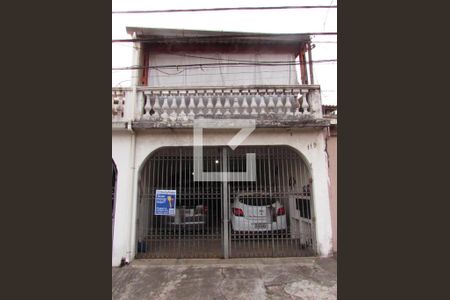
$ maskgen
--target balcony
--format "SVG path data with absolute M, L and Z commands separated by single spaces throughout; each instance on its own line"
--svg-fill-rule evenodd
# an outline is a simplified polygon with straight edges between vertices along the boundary
M 293 86 L 256 86 L 234 87 L 209 87 L 169 88 L 135 87 L 137 89 L 125 88 L 112 88 L 112 115 L 113 127 L 120 127 L 127 123 L 131 122 L 133 128 L 192 128 L 194 119 L 256 119 L 256 127 L 320 127 L 327 126 L 329 122 L 322 117 L 322 111 L 320 95 L 320 87 L 316 85 L 297 85 Z

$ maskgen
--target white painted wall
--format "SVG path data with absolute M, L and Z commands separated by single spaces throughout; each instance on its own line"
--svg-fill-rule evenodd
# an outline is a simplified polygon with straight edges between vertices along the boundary
M 130 219 L 132 206 L 130 205 L 131 181 L 130 182 L 131 174 L 130 152 L 131 146 L 131 134 L 127 132 L 113 132 L 112 137 L 112 157 L 118 169 L 116 188 L 116 201 L 114 227 L 112 265 L 117 266 L 119 265 L 122 257 L 126 257 L 129 250 L 130 241 L 131 223 Z
M 330 200 L 330 210 L 332 219 L 333 239 L 333 251 L 335 252 L 339 251 L 337 249 L 337 136 L 330 136 L 327 141 L 327 150 L 329 157 L 329 174 L 330 182 L 329 186 Z
M 325 149 L 325 133 L 320 129 L 256 129 L 241 145 L 284 145 L 293 147 L 305 158 L 308 163 L 313 180 L 312 187 L 313 188 L 317 244 L 318 251 L 321 256 L 329 256 L 332 252 L 332 234 L 328 182 L 328 164 Z M 121 257 L 126 257 L 128 252 L 130 259 L 135 256 L 135 219 L 133 212 L 136 208 L 136 199 L 131 200 L 131 181 L 130 157 L 131 141 L 130 134 L 113 132 L 112 144 L 113 152 L 113 158 L 118 168 L 117 196 L 113 250 L 113 266 L 117 266 L 120 262 Z M 135 175 L 139 174 L 139 170 L 151 153 L 160 147 L 173 146 L 193 146 L 193 130 L 185 129 L 175 130 L 169 129 L 139 131 L 136 136 L 136 155 L 135 160 L 136 164 Z M 204 146 L 225 146 L 237 131 L 225 130 L 211 132 L 206 130 L 204 134 Z M 134 182 L 137 188 L 137 175 Z
M 299 84 L 297 77 L 295 65 L 282 65 L 276 66 L 252 65 L 230 66 L 225 65 L 212 68 L 187 68 L 180 71 L 152 69 L 152 76 L 149 76 L 148 85 L 154 87 L 182 87 L 205 86 L 234 86 L 257 85 L 295 85 Z M 249 53 L 220 53 L 214 52 L 188 53 L 190 52 L 156 53 L 150 52 L 149 63 L 150 66 L 166 65 L 173 65 L 206 64 L 222 60 L 233 61 L 249 61 L 253 62 L 276 61 L 295 63 L 295 54 L 286 53 L 263 53 L 259 52 Z

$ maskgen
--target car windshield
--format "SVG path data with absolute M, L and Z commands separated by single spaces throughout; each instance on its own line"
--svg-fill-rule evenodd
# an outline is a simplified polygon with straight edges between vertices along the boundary
M 274 204 L 277 200 L 278 199 L 272 198 L 268 198 L 256 195 L 254 196 L 243 196 L 239 197 L 239 201 L 244 204 L 246 205 L 255 206 L 266 206 Z

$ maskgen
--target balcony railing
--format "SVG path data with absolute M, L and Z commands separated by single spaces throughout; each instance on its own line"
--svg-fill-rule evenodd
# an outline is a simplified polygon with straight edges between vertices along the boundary
M 113 88 L 112 91 L 112 121 L 120 122 L 120 121 L 124 120 L 125 100 L 126 90 L 125 90 L 121 88 Z
M 134 98 L 131 89 L 113 89 L 113 104 L 112 115 L 113 121 L 123 121 L 128 116 L 134 123 L 148 124 L 144 127 L 180 127 L 192 125 L 193 119 L 206 118 L 215 118 L 219 119 L 242 118 L 256 119 L 260 123 L 271 124 L 275 122 L 302 123 L 322 119 L 320 92 L 320 87 L 313 85 L 297 85 L 295 86 L 267 86 L 233 87 L 214 87 L 168 88 L 136 87 Z M 127 109 L 134 111 L 134 115 L 130 118 L 130 114 Z M 128 102 L 135 101 L 134 109 Z

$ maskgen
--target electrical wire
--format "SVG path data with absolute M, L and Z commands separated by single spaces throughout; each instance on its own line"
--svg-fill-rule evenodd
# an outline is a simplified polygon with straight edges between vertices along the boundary
M 197 58 L 209 60 L 219 61 L 234 62 L 238 62 L 251 64 L 268 63 L 279 63 L 282 61 L 265 61 L 259 62 L 250 60 L 230 59 L 222 58 L 208 57 L 195 55 L 187 54 L 171 54 L 169 55 L 181 57 Z M 282 62 L 285 63 L 291 63 L 291 61 L 286 61 L 288 62 Z M 305 64 L 308 64 L 310 62 L 305 62 Z
M 176 73 L 171 74 L 158 69 L 159 68 L 154 69 L 164 74 L 169 75 L 166 77 L 178 75 L 184 72 L 185 71 L 187 70 L 182 70 Z
M 155 10 L 140 10 L 118 11 L 112 11 L 112 14 L 136 14 L 143 13 L 147 14 L 152 13 L 164 13 L 187 12 L 199 12 L 218 11 L 241 10 L 269 10 L 292 9 L 312 9 L 337 8 L 337 5 L 332 6 L 332 5 L 327 6 L 313 5 L 306 5 L 302 6 L 283 6 L 261 7 L 232 7 L 210 8 L 186 9 L 177 9 Z
M 249 74 L 253 74 L 256 72 L 252 71 L 248 71 L 250 72 L 221 72 L 220 74 L 218 73 L 211 73 L 191 74 L 186 75 L 190 77 L 195 76 L 207 76 L 226 75 L 232 75 Z M 285 70 L 271 71 L 265 70 L 260 70 L 262 71 L 258 71 L 258 73 L 285 73 L 289 71 Z M 169 77 L 172 75 L 179 75 L 177 74 L 171 74 L 168 76 L 161 75 L 160 77 Z M 156 69 L 156 70 L 165 74 L 167 74 L 158 69 Z M 121 72 L 119 71 L 112 71 L 115 72 Z M 185 71 L 187 70 L 183 70 L 183 72 Z
M 262 70 L 257 72 L 259 74 L 264 74 L 260 77 L 274 79 L 284 78 L 293 74 L 289 74 L 294 70 L 271 71 L 266 70 Z M 249 72 L 234 72 L 212 73 L 190 74 L 185 74 L 182 78 L 192 78 L 200 76 L 217 76 L 230 75 L 255 74 L 254 70 Z M 157 75 L 161 79 L 172 78 L 186 71 L 187 70 L 182 70 L 175 74 L 170 74 L 161 70 L 157 69 L 155 70 L 162 73 L 166 75 Z M 203 81 L 189 81 L 192 83 L 203 83 Z M 228 82 L 229 81 L 236 81 L 233 79 L 222 79 Z M 132 76 L 132 78 L 139 78 L 139 76 Z M 273 76 L 280 74 L 282 76 Z M 119 71 L 112 71 L 115 72 L 121 72 Z M 241 80 L 240 78 L 235 80 Z M 130 70 L 125 70 L 128 71 Z
M 323 30 L 325 30 L 325 28 L 326 24 L 329 11 L 329 9 L 327 9 L 325 19 L 323 25 Z M 331 5 L 332 4 L 334 0 L 331 0 L 330 7 Z
M 201 56 L 186 54 L 170 54 L 174 56 L 184 57 L 197 58 L 209 60 L 220 61 L 234 62 L 253 63 L 257 63 L 257 62 L 249 60 L 230 59 L 221 58 L 209 57 Z M 272 62 L 276 63 L 280 61 L 265 61 L 266 63 L 270 63 Z
M 253 74 L 254 72 L 255 71 L 250 71 L 248 72 L 222 72 L 219 74 L 224 75 L 229 75 L 248 74 Z M 170 74 L 161 70 L 157 69 L 154 69 L 157 71 L 167 75 L 167 76 L 160 75 L 163 77 L 168 77 L 180 74 L 180 73 L 190 69 L 183 70 L 178 73 Z M 286 70 L 262 70 L 257 72 L 261 73 L 277 73 L 286 72 Z M 200 74 L 188 74 L 188 76 L 201 76 L 216 75 L 219 73 L 204 73 Z M 112 71 L 112 73 L 115 73 L 123 71 L 130 71 L 128 70 L 114 70 L 116 71 Z
M 209 68 L 211 67 L 230 66 L 230 67 L 237 66 L 280 66 L 309 64 L 310 62 L 304 62 L 305 63 L 297 62 L 293 62 L 279 61 L 277 62 L 273 61 L 268 63 L 264 62 L 260 62 L 256 63 L 255 62 L 249 63 L 235 62 L 237 63 L 201 63 L 193 64 L 171 65 L 144 66 L 115 67 L 113 67 L 112 70 L 126 70 L 147 69 L 176 68 L 178 71 L 180 67 L 186 68 L 202 68 L 204 67 Z M 313 63 L 337 62 L 337 59 L 326 59 L 320 60 L 310 61 Z

